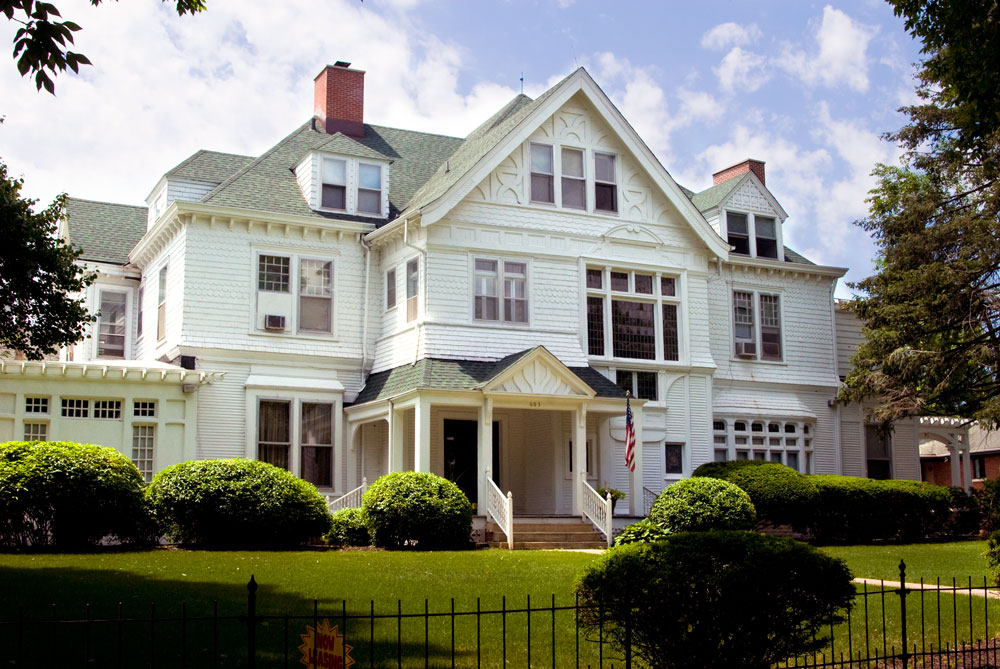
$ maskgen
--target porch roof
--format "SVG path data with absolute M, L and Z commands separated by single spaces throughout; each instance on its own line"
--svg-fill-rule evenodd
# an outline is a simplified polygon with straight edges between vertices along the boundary
M 534 349 L 527 349 L 495 361 L 441 359 L 437 358 L 425 358 L 416 362 L 369 375 L 365 385 L 355 400 L 355 405 L 391 398 L 413 390 L 478 390 Z M 624 399 L 625 395 L 622 389 L 599 372 L 589 367 L 566 367 L 595 391 L 597 397 Z

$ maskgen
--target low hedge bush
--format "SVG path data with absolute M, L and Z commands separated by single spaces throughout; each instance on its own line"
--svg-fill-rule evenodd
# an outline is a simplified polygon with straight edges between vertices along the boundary
M 322 537 L 331 528 L 327 502 L 313 485 L 284 470 L 264 462 L 246 459 L 189 461 L 168 467 L 156 475 L 147 490 L 147 496 L 157 517 L 163 522 L 171 538 L 181 543 L 215 547 L 257 547 L 280 548 L 297 546 Z
M 344 508 L 332 514 L 330 531 L 324 538 L 328 545 L 340 547 L 371 546 L 371 537 L 362 515 L 361 508 Z
M 133 544 L 153 542 L 157 535 L 156 527 L 143 498 L 144 480 L 130 459 L 112 448 L 68 442 L 20 442 L 0 443 L 0 546 L 7 548 L 50 546 L 65 550 L 93 547 L 104 539 Z
M 716 478 L 735 484 L 748 494 L 756 510 L 758 521 L 778 525 L 790 525 L 797 529 L 806 529 L 812 520 L 819 497 L 818 489 L 808 477 L 791 468 L 779 463 L 751 460 L 715 462 L 703 464 L 695 470 L 694 475 Z
M 756 516 L 754 507 L 747 493 L 732 483 L 714 478 L 694 477 L 674 483 L 660 493 L 650 510 L 649 519 L 668 532 L 699 531 L 713 529 L 751 529 L 754 525 Z
M 865 543 L 876 541 L 914 541 L 933 537 L 947 531 L 950 512 L 951 492 L 949 488 L 915 481 L 897 480 L 879 480 L 833 475 L 814 475 L 809 477 L 820 493 L 813 524 L 815 539 L 822 542 Z
M 644 665 L 668 669 L 765 668 L 816 649 L 826 641 L 820 633 L 842 620 L 845 608 L 853 602 L 855 591 L 846 564 L 808 545 L 788 539 L 764 536 L 751 531 L 717 531 L 675 534 L 657 543 L 641 543 L 612 548 L 583 572 L 576 585 L 581 611 L 580 624 L 595 638 L 601 634 L 622 652 L 628 623 L 633 653 Z
M 401 548 L 411 546 L 424 550 L 468 548 L 471 536 L 472 508 L 466 496 L 453 482 L 430 473 L 400 472 L 383 476 L 373 483 L 364 494 L 362 504 L 362 516 L 375 546 L 389 548 Z
M 614 540 L 614 546 L 618 546 L 636 543 L 649 543 L 666 539 L 670 534 L 669 532 L 648 518 L 646 518 L 625 527 Z

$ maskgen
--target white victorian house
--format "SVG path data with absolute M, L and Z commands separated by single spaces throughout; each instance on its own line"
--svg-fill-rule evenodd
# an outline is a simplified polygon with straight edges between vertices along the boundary
M 764 162 L 749 160 L 715 174 L 715 186 L 697 194 L 678 185 L 586 71 L 581 67 L 535 100 L 520 94 L 464 139 L 364 123 L 364 73 L 340 62 L 316 76 L 314 115 L 257 158 L 201 150 L 164 174 L 142 208 L 70 199 L 63 234 L 100 276 L 85 298 L 100 315 L 91 336 L 51 362 L 0 361 L 0 438 L 68 439 L 109 444 L 130 455 L 148 477 L 171 463 L 193 458 L 250 457 L 288 468 L 335 499 L 389 471 L 431 471 L 457 481 L 481 512 L 509 498 L 513 515 L 578 515 L 593 503 L 592 487 L 611 486 L 629 493 L 618 514 L 641 515 L 648 498 L 706 461 L 753 458 L 782 462 L 803 472 L 867 474 L 857 443 L 842 438 L 842 410 L 833 403 L 840 382 L 833 291 L 845 269 L 815 265 L 782 243 L 786 213 L 765 186 Z M 624 466 L 625 389 L 631 392 L 637 440 L 634 474 Z

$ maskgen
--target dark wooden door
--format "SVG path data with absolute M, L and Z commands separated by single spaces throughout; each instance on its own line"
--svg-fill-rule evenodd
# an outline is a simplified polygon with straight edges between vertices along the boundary
M 443 422 L 444 447 L 443 451 L 444 461 L 444 474 L 446 478 L 454 482 L 466 495 L 471 503 L 476 504 L 478 500 L 477 463 L 478 441 L 478 421 L 446 419 Z

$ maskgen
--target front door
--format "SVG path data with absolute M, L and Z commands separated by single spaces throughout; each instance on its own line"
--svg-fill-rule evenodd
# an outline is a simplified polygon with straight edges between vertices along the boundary
M 478 500 L 477 463 L 478 441 L 478 425 L 477 421 L 446 419 L 443 422 L 444 447 L 443 449 L 445 478 L 454 482 L 466 495 L 471 503 L 476 504 Z

